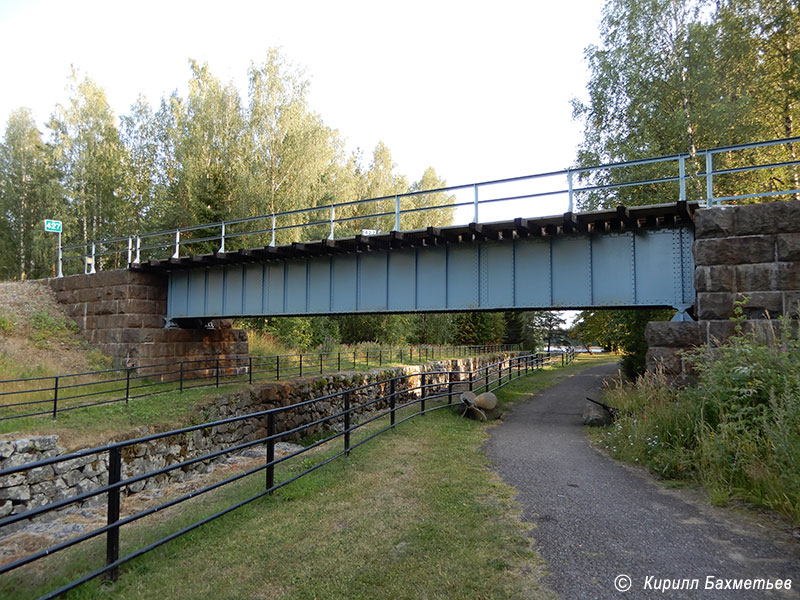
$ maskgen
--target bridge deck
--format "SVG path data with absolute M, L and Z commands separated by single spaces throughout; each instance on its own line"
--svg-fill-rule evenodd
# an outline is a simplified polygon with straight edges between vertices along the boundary
M 519 218 L 509 221 L 452 226 L 386 233 L 376 235 L 293 243 L 289 245 L 269 246 L 224 253 L 218 252 L 144 262 L 130 265 L 129 269 L 148 271 L 173 271 L 203 267 L 281 260 L 348 253 L 356 253 L 408 248 L 434 247 L 444 244 L 458 244 L 494 240 L 508 240 L 535 237 L 552 237 L 580 233 L 626 232 L 690 226 L 693 220 L 693 213 L 700 207 L 698 202 L 678 202 L 673 204 L 628 207 L 620 206 L 615 209 L 525 219 Z

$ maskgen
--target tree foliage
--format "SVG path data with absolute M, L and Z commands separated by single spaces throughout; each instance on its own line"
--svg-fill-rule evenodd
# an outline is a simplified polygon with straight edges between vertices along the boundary
M 387 196 L 385 202 L 353 204 L 339 209 L 336 236 L 357 234 L 363 229 L 394 229 L 394 217 L 357 218 L 368 213 L 395 211 L 394 195 L 445 187 L 445 181 L 430 167 L 413 183 L 398 173 L 387 145 L 378 143 L 367 166 L 362 163 L 360 151 L 348 155 L 339 132 L 325 124 L 308 105 L 309 82 L 303 71 L 272 49 L 260 63 L 250 64 L 246 98 L 234 85 L 217 79 L 207 64 L 192 60 L 185 95 L 175 91 L 163 98 L 155 109 L 141 96 L 119 120 L 111 109 L 103 87 L 74 69 L 70 75 L 67 101 L 57 106 L 47 123 L 47 134 L 39 133 L 31 114 L 23 108 L 10 117 L 0 151 L 0 234 L 0 275 L 19 278 L 49 274 L 54 263 L 55 240 L 39 232 L 42 218 L 58 218 L 64 222 L 64 245 L 80 243 L 144 231 L 155 231 L 294 210 L 279 226 L 305 224 L 302 235 L 322 239 L 330 233 L 328 221 L 330 204 Z M 453 197 L 434 192 L 418 194 L 404 201 L 403 210 L 453 204 Z M 216 229 L 183 232 L 184 241 L 198 239 L 187 248 L 192 253 L 216 251 L 218 243 L 202 239 L 219 235 Z M 408 212 L 400 220 L 403 228 L 423 226 L 432 213 Z M 255 234 L 230 241 L 251 247 L 271 243 L 269 234 Z M 298 241 L 299 229 L 280 229 L 275 238 L 278 244 Z M 452 223 L 452 210 L 444 208 L 436 215 L 441 225 Z M 97 268 L 121 268 L 120 259 L 103 258 Z M 234 225 L 228 232 L 234 234 L 243 230 Z
M 687 174 L 694 175 L 705 171 L 705 159 L 697 153 L 701 149 L 797 135 L 796 123 L 800 115 L 800 3 L 775 0 L 607 0 L 600 29 L 601 43 L 585 50 L 590 72 L 588 102 L 574 102 L 574 116 L 584 122 L 584 139 L 577 154 L 578 167 L 680 153 L 688 153 Z M 635 311 L 584 311 L 575 330 L 583 340 L 623 351 L 629 372 L 642 372 L 645 355 L 644 327 L 649 320 L 669 318 L 669 312 Z M 672 203 L 679 199 L 678 182 L 579 192 L 578 205 L 584 209 L 641 204 Z M 800 172 L 795 166 L 752 172 L 715 176 L 715 196 L 800 188 Z M 676 176 L 674 162 L 666 172 L 663 162 L 581 174 L 582 185 L 605 185 Z M 733 168 L 749 164 L 797 160 L 797 144 L 792 143 L 744 152 L 717 154 L 714 160 L 714 169 Z M 689 200 L 705 198 L 705 181 L 695 176 L 686 186 Z

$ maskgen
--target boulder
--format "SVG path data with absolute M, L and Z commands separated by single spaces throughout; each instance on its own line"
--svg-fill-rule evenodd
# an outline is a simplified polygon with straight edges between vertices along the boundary
M 586 401 L 583 413 L 583 423 L 587 426 L 596 426 L 600 427 L 609 425 L 614 421 L 611 413 L 601 406 L 592 402 Z

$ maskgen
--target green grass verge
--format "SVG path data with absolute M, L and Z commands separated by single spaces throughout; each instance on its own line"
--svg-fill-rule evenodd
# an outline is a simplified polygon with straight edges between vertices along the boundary
M 124 566 L 116 584 L 88 583 L 69 595 L 71 599 L 218 598 L 553 598 L 540 581 L 545 565 L 531 549 L 528 527 L 520 522 L 514 491 L 489 470 L 481 448 L 489 425 L 457 417 L 452 410 L 445 409 L 414 419 L 354 450 L 350 457 L 340 459 L 279 490 L 273 497 L 261 498 Z M 162 513 L 152 521 L 124 529 L 121 536 L 123 553 L 131 551 L 263 489 L 264 472 Z M 104 545 L 100 539 L 94 545 L 50 557 L 31 567 L 9 574 L 0 585 L 0 597 L 27 598 L 53 588 L 102 564 Z M 500 406 L 509 407 L 538 390 L 605 360 L 580 359 L 568 367 L 545 369 L 509 384 L 497 393 Z M 277 479 L 284 480 L 335 451 L 328 449 L 278 466 Z M 338 451 L 342 440 L 333 441 Z

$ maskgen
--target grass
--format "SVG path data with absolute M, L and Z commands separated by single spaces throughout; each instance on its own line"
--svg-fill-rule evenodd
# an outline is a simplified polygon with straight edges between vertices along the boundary
M 148 385 L 146 392 L 160 391 L 158 394 L 131 399 L 128 403 L 124 402 L 125 392 L 124 369 L 101 375 L 109 380 L 122 379 L 114 382 L 90 375 L 72 378 L 60 377 L 60 390 L 59 411 L 56 421 L 45 415 L 0 421 L 0 433 L 19 432 L 34 434 L 62 433 L 62 444 L 71 449 L 92 442 L 102 443 L 107 438 L 134 434 L 135 429 L 147 426 L 162 430 L 196 422 L 197 412 L 209 400 L 222 394 L 234 393 L 246 387 L 247 375 L 229 377 L 218 390 L 214 386 L 213 378 L 205 380 L 207 385 L 199 389 L 179 392 L 177 382 L 156 383 L 146 379 L 135 381 L 133 385 Z M 40 381 L 1 384 L 0 391 L 16 393 L 0 397 L 0 410 L 3 403 L 30 401 L 45 401 L 40 404 L 5 408 L 0 416 L 52 410 L 53 379 Z M 275 370 L 273 363 L 254 361 L 254 385 L 274 380 Z M 361 372 L 376 368 L 379 361 L 348 363 L 343 355 L 342 369 L 351 372 Z M 299 367 L 290 368 L 281 363 L 281 381 L 299 375 Z M 303 376 L 319 376 L 318 362 L 304 363 Z M 114 399 L 120 401 L 103 405 L 64 411 L 63 408 Z M 28 377 L 45 377 L 52 376 L 46 370 L 31 368 L 23 376 Z M 323 363 L 323 374 L 336 372 L 337 363 Z M 402 366 L 410 362 L 383 361 L 382 368 Z M 21 389 L 49 388 L 43 392 L 21 393 Z M 94 394 L 88 397 L 65 399 L 68 395 L 88 394 Z M 132 388 L 132 395 L 143 393 Z M 0 366 L 5 361 L 0 354 Z
M 147 427 L 152 431 L 164 431 L 193 423 L 204 422 L 208 418 L 201 408 L 212 398 L 223 393 L 233 393 L 244 388 L 243 384 L 224 386 L 222 393 L 213 388 L 199 388 L 182 391 L 174 390 L 156 395 L 133 399 L 127 404 L 123 402 L 90 407 L 59 413 L 55 420 L 45 416 L 0 421 L 0 433 L 18 432 L 33 435 L 59 434 L 59 445 L 73 449 L 103 444 L 110 440 L 119 440 L 138 436 L 142 427 Z
M 713 503 L 723 504 L 735 500 L 766 508 L 788 517 L 795 525 L 800 524 L 800 384 L 797 367 L 800 362 L 800 342 L 794 325 L 786 320 L 771 331 L 757 335 L 741 331 L 721 347 L 699 349 L 686 355 L 685 360 L 695 370 L 697 381 L 695 386 L 682 390 L 672 388 L 661 373 L 650 373 L 630 385 L 619 385 L 606 395 L 608 403 L 622 410 L 625 414 L 611 427 L 593 434 L 596 441 L 617 458 L 646 466 L 657 475 L 668 480 L 702 485 Z
M 531 549 L 530 530 L 520 522 L 514 491 L 487 468 L 486 458 L 480 449 L 487 436 L 487 424 L 464 419 L 445 409 L 412 420 L 353 451 L 351 456 L 336 461 L 279 490 L 125 565 L 117 584 L 88 583 L 71 594 L 69 598 L 90 599 L 111 597 L 124 599 L 267 598 L 554 598 L 540 581 L 545 565 Z M 168 510 L 154 521 L 122 530 L 122 552 L 129 552 L 264 488 L 263 472 L 192 501 L 191 505 Z M 45 559 L 33 569 L 19 569 L 0 583 L 0 597 L 27 598 L 50 589 L 102 564 L 104 545 L 100 539 L 92 546 Z M 540 389 L 602 361 L 586 357 L 565 368 L 546 369 L 509 384 L 497 393 L 501 406 L 508 407 Z M 326 449 L 307 458 L 302 456 L 275 469 L 278 480 L 289 478 L 312 460 L 316 463 L 335 450 Z

